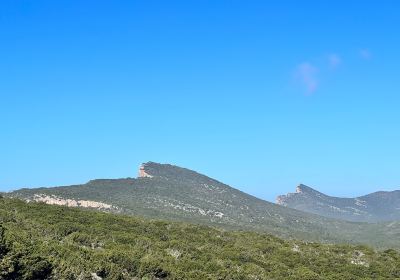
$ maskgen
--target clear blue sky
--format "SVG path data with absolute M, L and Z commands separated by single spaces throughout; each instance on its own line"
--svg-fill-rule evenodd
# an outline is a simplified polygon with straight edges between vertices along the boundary
M 269 200 L 294 189 L 298 183 L 304 183 L 332 195 L 355 196 L 381 189 L 389 190 L 400 188 L 400 32 L 400 1 L 113 1 L 32 1 L 4 0 L 0 5 L 0 190 L 8 190 L 26 186 L 35 187 L 82 183 L 94 178 L 134 177 L 141 162 L 152 161 L 177 164 L 207 174 L 242 190 Z

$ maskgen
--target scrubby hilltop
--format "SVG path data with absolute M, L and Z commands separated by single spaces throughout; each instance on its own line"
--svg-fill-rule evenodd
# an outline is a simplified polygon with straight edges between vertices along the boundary
M 330 219 L 281 206 L 262 200 L 242 192 L 216 180 L 191 170 L 167 164 L 149 162 L 140 166 L 138 178 L 94 180 L 82 185 L 49 188 L 25 189 L 9 193 L 8 196 L 17 197 L 29 201 L 43 201 L 47 203 L 60 204 L 72 203 L 82 207 L 82 202 L 91 205 L 102 205 L 108 207 L 91 207 L 100 210 L 141 216 L 151 218 L 164 219 L 219 226 L 228 229 L 241 229 L 268 232 L 286 238 L 295 238 L 314 241 L 335 242 L 369 243 L 379 247 L 400 247 L 400 241 L 392 237 L 400 232 L 399 224 L 384 225 L 380 226 L 347 222 Z

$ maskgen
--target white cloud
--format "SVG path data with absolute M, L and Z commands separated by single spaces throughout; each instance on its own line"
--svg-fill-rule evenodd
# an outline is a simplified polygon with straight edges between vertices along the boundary
M 312 94 L 317 90 L 318 86 L 319 83 L 317 78 L 318 68 L 308 62 L 304 62 L 297 66 L 296 71 L 296 78 L 301 84 L 304 88 L 307 94 Z

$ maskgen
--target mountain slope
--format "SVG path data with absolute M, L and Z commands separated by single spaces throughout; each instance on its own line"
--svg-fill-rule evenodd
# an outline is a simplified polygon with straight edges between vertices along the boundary
M 400 191 L 384 192 L 376 192 L 364 196 L 353 198 L 341 198 L 328 196 L 304 185 L 299 185 L 296 190 L 296 193 L 290 193 L 286 195 L 279 196 L 277 199 L 277 204 L 307 212 L 333 218 L 359 222 L 376 222 L 400 220 Z
M 228 279 L 237 280 L 266 279 L 287 280 L 312 279 L 319 280 L 350 279 L 354 280 L 371 279 L 397 279 L 400 275 L 400 254 L 394 250 L 379 252 L 364 246 L 328 245 L 283 240 L 270 235 L 251 232 L 237 232 L 187 224 L 147 220 L 139 218 L 36 203 L 29 203 L 5 198 L 0 200 L 0 279 L 138 279 Z
M 66 204 L 73 206 L 105 204 L 104 207 L 92 207 L 100 210 L 137 215 L 150 218 L 165 219 L 220 226 L 229 229 L 239 229 L 265 231 L 282 237 L 327 242 L 346 242 L 367 243 L 385 247 L 400 246 L 400 241 L 392 237 L 400 232 L 398 224 L 380 226 L 352 223 L 330 219 L 280 206 L 254 197 L 194 171 L 166 164 L 160 164 L 149 162 L 141 166 L 138 179 L 116 179 L 94 180 L 82 185 L 50 188 L 24 189 L 10 193 L 7 196 L 56 204 Z

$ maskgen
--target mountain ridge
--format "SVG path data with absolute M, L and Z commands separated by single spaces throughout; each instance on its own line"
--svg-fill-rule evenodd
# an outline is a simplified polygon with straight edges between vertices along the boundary
M 379 222 L 397 221 L 400 220 L 400 190 L 388 191 L 378 191 L 358 197 L 351 198 L 330 196 L 320 192 L 308 186 L 300 184 L 296 189 L 296 192 L 278 196 L 276 200 L 277 204 L 302 211 L 319 215 L 331 218 L 339 219 L 356 222 L 370 222 L 374 223 Z
M 328 218 L 277 205 L 250 195 L 197 172 L 169 164 L 160 164 L 152 162 L 147 162 L 138 169 L 148 174 L 137 178 L 91 180 L 86 184 L 58 187 L 30 189 L 22 189 L 8 193 L 7 196 L 18 198 L 28 201 L 35 200 L 35 196 L 45 196 L 57 201 L 61 200 L 88 201 L 89 206 L 100 202 L 111 207 L 99 210 L 152 218 L 186 222 L 216 226 L 224 228 L 267 232 L 285 238 L 293 238 L 313 241 L 351 243 L 366 243 L 384 247 L 396 247 L 400 245 L 392 236 L 400 233 L 400 227 L 397 223 L 378 227 L 374 225 L 352 223 Z

